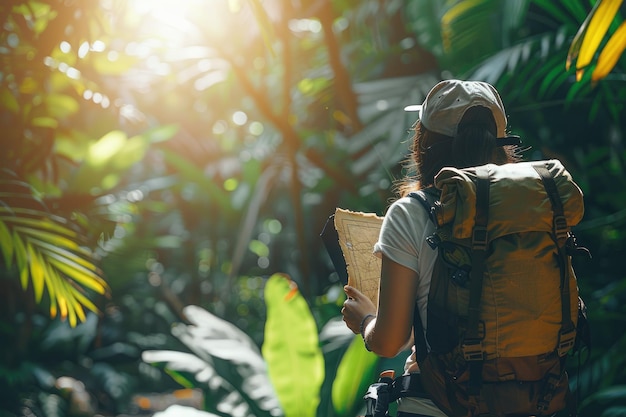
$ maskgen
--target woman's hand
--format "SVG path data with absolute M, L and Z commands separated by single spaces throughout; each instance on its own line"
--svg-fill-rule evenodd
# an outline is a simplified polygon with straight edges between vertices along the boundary
M 369 298 L 355 288 L 347 285 L 343 287 L 348 298 L 344 302 L 341 312 L 343 316 L 343 320 L 351 331 L 356 334 L 360 333 L 360 327 L 363 320 L 368 314 L 375 315 L 377 309 Z

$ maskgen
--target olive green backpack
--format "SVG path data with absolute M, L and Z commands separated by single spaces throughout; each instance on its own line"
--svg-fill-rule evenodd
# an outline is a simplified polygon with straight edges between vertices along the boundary
M 417 314 L 414 321 L 416 349 L 424 387 L 435 403 L 449 416 L 548 416 L 567 407 L 571 398 L 564 360 L 575 345 L 580 305 L 576 278 L 571 263 L 571 256 L 586 249 L 578 247 L 570 228 L 582 219 L 584 209 L 582 192 L 558 160 L 498 165 L 491 164 L 464 169 L 444 168 L 436 175 L 434 188 L 410 194 L 427 208 L 437 231 L 426 240 L 438 252 L 429 292 L 425 333 Z

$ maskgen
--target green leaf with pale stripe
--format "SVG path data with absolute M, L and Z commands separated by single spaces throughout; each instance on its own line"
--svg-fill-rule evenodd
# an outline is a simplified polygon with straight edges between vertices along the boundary
M 60 261 L 52 257 L 48 258 L 48 262 L 61 272 L 78 283 L 99 293 L 102 294 L 106 293 L 106 285 L 98 275 L 69 261 Z
M 265 299 L 267 307 L 267 319 L 265 329 L 265 336 L 262 352 L 268 364 L 268 371 L 286 417 L 315 417 L 320 400 L 319 395 L 324 376 L 324 359 L 319 345 L 318 330 L 308 305 L 291 279 L 283 275 L 276 274 L 269 278 L 265 288 Z
M 61 224 L 56 223 L 47 218 L 35 218 L 19 216 L 3 216 L 4 220 L 16 225 L 27 226 L 32 229 L 45 230 L 57 234 L 66 236 L 70 238 L 77 238 L 77 233 Z M 47 216 L 47 213 L 34 210 L 25 210 L 13 209 L 16 214 Z M 57 220 L 63 220 L 65 219 L 59 218 Z
M 57 297 L 58 288 L 62 279 L 59 275 L 57 271 L 48 263 L 46 266 L 46 271 L 49 278 L 47 282 L 48 293 L 50 301 L 50 317 L 55 318 L 58 312 Z
M 57 297 L 58 304 L 60 316 L 62 320 L 68 319 L 67 318 L 68 312 L 67 303 L 67 299 L 64 295 L 59 294 Z M 60 281 L 59 282 L 61 291 L 59 292 L 65 295 L 64 281 L 62 280 Z
M 82 303 L 79 302 L 79 297 L 83 295 L 78 292 L 78 290 L 70 285 L 68 285 L 68 289 L 72 297 L 73 302 L 71 307 L 74 312 L 74 319 L 72 322 L 72 316 L 70 316 L 70 324 L 73 328 L 77 324 L 77 320 L 82 322 L 86 320 L 86 318 Z
M 99 273 L 99 270 L 94 263 L 74 253 L 58 246 L 50 244 L 47 242 L 33 238 L 28 239 L 32 244 L 37 246 L 41 252 L 48 256 L 54 257 L 65 262 L 68 261 L 78 265 L 86 269 L 95 273 Z
M 84 251 L 84 248 L 82 248 L 73 240 L 67 238 L 58 234 L 46 231 L 39 230 L 31 228 L 19 227 L 15 227 L 13 230 L 23 235 L 36 237 L 44 240 L 50 243 L 56 245 L 72 250 L 79 252 L 80 251 Z
M 74 297 L 80 304 L 80 305 L 85 307 L 92 311 L 92 312 L 97 313 L 98 311 L 97 307 L 83 294 L 79 290 L 75 288 L 70 286 L 69 288 L 71 292 Z M 85 316 L 81 307 L 81 321 L 85 321 Z
M 40 303 L 42 299 L 45 280 L 45 267 L 43 266 L 43 262 L 39 253 L 33 248 L 32 244 L 27 243 L 27 251 L 28 255 L 31 279 L 33 283 L 34 294 L 36 302 Z

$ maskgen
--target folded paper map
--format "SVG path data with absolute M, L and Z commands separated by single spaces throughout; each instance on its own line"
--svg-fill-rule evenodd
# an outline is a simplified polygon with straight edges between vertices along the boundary
M 337 208 L 334 217 L 334 224 L 337 231 L 339 243 L 347 266 L 348 284 L 356 288 L 366 295 L 377 307 L 378 301 L 378 291 L 381 268 L 381 259 L 373 255 L 373 248 L 378 239 L 383 218 L 371 213 L 355 212 Z

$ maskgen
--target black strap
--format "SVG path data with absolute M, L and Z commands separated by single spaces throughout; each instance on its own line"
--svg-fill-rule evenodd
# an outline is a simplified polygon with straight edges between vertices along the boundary
M 421 319 L 419 312 L 419 307 L 416 301 L 414 306 L 413 323 L 414 342 L 416 350 L 416 359 L 418 363 L 422 363 L 425 359 L 428 353 L 427 343 L 425 338 L 423 325 Z
M 435 202 L 439 196 L 439 192 L 436 188 L 432 187 L 427 188 L 409 193 L 407 196 L 412 198 L 419 202 L 426 211 L 430 220 L 437 226 L 437 223 L 435 215 Z
M 490 188 L 489 172 L 487 167 L 481 166 L 476 169 L 477 180 L 476 185 L 476 204 L 475 223 L 472 235 L 472 268 L 470 274 L 469 303 L 468 312 L 468 322 L 466 334 L 462 346 L 463 356 L 469 367 L 469 373 L 468 394 L 473 397 L 478 397 L 482 383 L 482 369 L 484 357 L 484 352 L 482 344 L 482 336 L 479 331 L 480 319 L 480 306 L 488 241 L 487 227 L 489 214 Z
M 422 362 L 426 357 L 428 353 L 427 345 L 424 333 L 424 329 L 419 312 L 419 307 L 416 301 L 414 306 L 413 323 L 413 328 L 414 342 L 416 350 L 416 359 L 418 363 Z M 418 201 L 427 212 L 431 221 L 435 222 L 434 215 L 434 206 L 428 198 L 427 193 L 436 198 L 434 194 L 437 191 L 433 188 L 428 188 L 426 189 L 409 193 L 408 196 Z
M 415 191 L 417 192 L 412 192 L 408 194 L 408 197 L 410 197 L 414 199 L 419 202 L 426 211 L 429 216 L 429 218 L 431 218 L 431 214 L 433 207 L 433 206 L 428 200 L 428 199 L 423 191 Z
M 553 227 L 552 238 L 556 245 L 558 253 L 558 260 L 560 271 L 561 311 L 562 315 L 561 324 L 556 350 L 560 358 L 560 373 L 549 373 L 544 382 L 544 386 L 537 404 L 538 410 L 543 411 L 548 409 L 551 399 L 565 370 L 565 361 L 567 352 L 574 346 L 576 335 L 576 329 L 571 318 L 570 305 L 570 275 L 567 248 L 567 244 L 569 236 L 569 229 L 556 183 L 552 174 L 545 164 L 533 164 L 533 167 L 539 175 L 550 200 L 553 212 Z
M 557 348 L 559 356 L 564 356 L 573 346 L 575 339 L 575 327 L 571 318 L 570 289 L 570 281 L 568 256 L 566 247 L 567 243 L 569 228 L 564 213 L 563 207 L 553 175 L 544 164 L 534 164 L 533 166 L 539 175 L 547 193 L 552 206 L 553 214 L 553 232 L 552 237 L 557 247 L 558 253 L 558 261 L 560 269 L 561 309 L 562 315 L 561 326 Z

